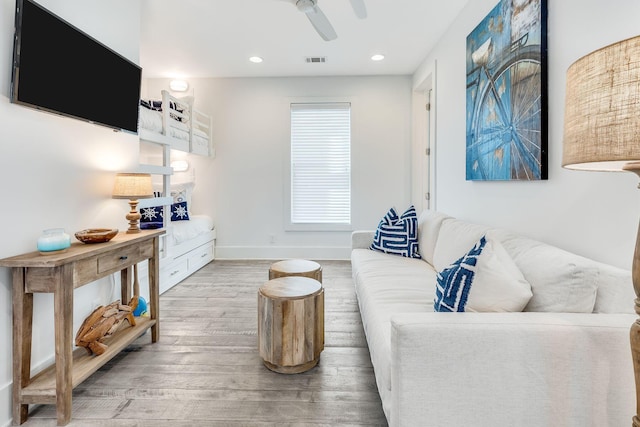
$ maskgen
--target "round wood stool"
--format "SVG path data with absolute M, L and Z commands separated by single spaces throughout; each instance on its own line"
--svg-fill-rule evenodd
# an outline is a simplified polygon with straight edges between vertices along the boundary
M 258 324 L 259 352 L 266 367 L 275 372 L 287 374 L 292 374 L 304 372 L 314 367 L 318 362 L 324 346 L 324 290 L 322 286 L 317 280 L 305 277 L 282 277 L 270 280 L 260 287 L 258 294 Z
M 322 266 L 316 262 L 302 259 L 289 259 L 276 262 L 271 265 L 269 271 L 269 279 L 273 279 L 281 277 L 298 276 L 306 277 L 314 279 L 322 283 Z

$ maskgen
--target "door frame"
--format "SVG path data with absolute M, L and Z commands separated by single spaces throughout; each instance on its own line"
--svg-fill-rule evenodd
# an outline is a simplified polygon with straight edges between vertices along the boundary
M 412 95 L 413 124 L 411 157 L 412 161 L 411 188 L 412 202 L 418 212 L 426 209 L 435 210 L 437 205 L 436 178 L 436 157 L 437 153 L 436 146 L 436 69 L 435 62 L 432 71 L 420 82 L 414 88 Z

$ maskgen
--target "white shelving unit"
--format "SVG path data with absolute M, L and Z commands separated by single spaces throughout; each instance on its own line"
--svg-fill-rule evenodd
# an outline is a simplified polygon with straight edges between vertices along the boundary
M 144 139 L 150 135 L 143 135 L 141 131 L 139 140 L 158 145 L 159 145 L 162 151 L 162 165 L 140 164 L 138 167 L 138 173 L 148 173 L 152 175 L 158 175 L 162 176 L 162 197 L 158 197 L 143 199 L 139 200 L 138 209 L 156 206 L 163 206 L 163 218 L 170 218 L 170 211 L 173 200 L 170 193 L 171 183 L 171 177 L 173 170 L 170 165 L 171 161 L 171 140 L 165 136 L 155 139 Z M 170 221 L 165 221 L 165 227 L 168 233 L 161 237 L 161 258 L 166 257 L 167 239 L 170 231 Z
M 164 206 L 163 216 L 165 220 L 166 235 L 161 236 L 160 255 L 160 273 L 159 288 L 161 293 L 166 291 L 214 259 L 215 255 L 215 242 L 216 234 L 215 229 L 209 232 L 175 246 L 170 245 L 168 241 L 172 236 L 171 215 L 170 211 L 173 200 L 171 193 L 171 178 L 173 171 L 171 165 L 171 150 L 176 149 L 183 151 L 192 152 L 187 144 L 186 150 L 181 150 L 180 142 L 165 136 L 140 132 L 139 135 L 141 143 L 157 146 L 162 152 L 162 165 L 148 164 L 139 164 L 138 172 L 162 176 L 162 196 L 153 198 L 139 200 L 139 208 L 158 206 Z M 146 267 L 143 262 L 139 269 L 141 273 L 139 280 L 141 284 L 147 283 Z M 178 147 L 174 144 L 178 142 Z
M 171 151 L 176 150 L 197 155 L 213 157 L 214 151 L 212 136 L 212 117 L 193 108 L 193 99 L 175 97 L 165 90 L 161 90 L 163 108 L 161 113 L 162 129 L 160 130 L 154 125 L 156 116 L 147 116 L 146 124 L 155 130 L 149 130 L 140 125 L 138 134 L 141 146 L 140 161 L 139 172 L 162 177 L 161 193 L 162 197 L 139 200 L 139 208 L 163 206 L 164 227 L 166 232 L 160 243 L 160 292 L 164 292 L 215 258 L 215 229 L 197 236 L 181 243 L 175 243 L 173 239 L 174 232 L 180 225 L 171 223 L 172 185 Z M 143 273 L 139 279 L 141 284 L 148 280 L 145 276 L 146 268 L 138 269 Z M 184 130 L 188 130 L 188 137 L 184 139 Z M 154 185 L 158 187 L 157 177 Z

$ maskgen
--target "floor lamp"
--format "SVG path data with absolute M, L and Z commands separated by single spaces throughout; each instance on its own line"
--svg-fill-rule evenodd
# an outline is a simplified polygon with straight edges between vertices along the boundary
M 602 48 L 583 57 L 571 65 L 567 72 L 567 87 L 566 94 L 562 166 L 570 169 L 604 171 L 626 171 L 635 172 L 640 178 L 640 35 Z M 640 317 L 631 327 L 630 339 L 636 386 L 636 413 L 632 422 L 632 427 L 640 427 Z M 635 303 L 635 311 L 640 316 L 640 227 L 639 227 L 632 267 L 632 280 L 636 296 Z

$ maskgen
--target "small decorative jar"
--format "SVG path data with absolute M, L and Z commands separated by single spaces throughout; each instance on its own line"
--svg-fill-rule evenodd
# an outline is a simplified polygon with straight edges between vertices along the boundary
M 37 249 L 42 253 L 47 253 L 64 250 L 70 247 L 70 237 L 63 228 L 56 228 L 52 229 L 45 229 L 37 241 Z

